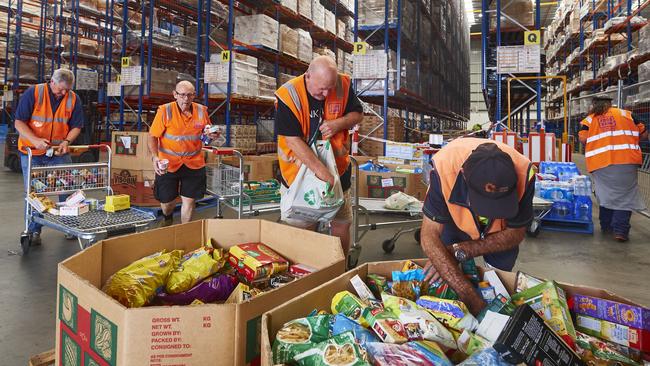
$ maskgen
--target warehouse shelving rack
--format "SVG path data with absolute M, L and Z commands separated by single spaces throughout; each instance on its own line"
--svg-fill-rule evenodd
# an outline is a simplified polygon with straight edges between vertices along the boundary
M 592 94 L 612 89 L 614 94 L 627 85 L 631 85 L 641 81 L 637 76 L 637 67 L 650 59 L 650 53 L 643 55 L 636 55 L 617 65 L 610 70 L 600 71 L 604 66 L 608 56 L 633 51 L 635 34 L 642 28 L 647 26 L 647 22 L 632 24 L 632 17 L 643 14 L 650 4 L 649 0 L 582 0 L 574 11 L 580 11 L 579 20 L 579 32 L 567 37 L 550 59 L 551 63 L 560 65 L 561 60 L 578 51 L 577 58 L 567 65 L 555 68 L 574 82 L 568 93 L 571 101 L 584 100 L 584 93 Z M 614 17 L 624 17 L 623 21 L 611 27 L 604 32 L 606 40 L 587 45 L 585 40 L 597 30 L 601 28 Z M 584 111 L 576 111 L 573 107 L 568 118 L 571 120 L 572 134 L 576 136 L 579 126 L 579 122 L 585 115 Z M 556 25 L 554 36 L 562 33 L 571 14 L 568 10 L 564 15 L 555 19 Z M 637 106 L 632 105 L 627 107 L 646 119 L 650 116 L 650 112 L 645 105 Z M 558 101 L 558 94 L 548 97 L 547 105 L 556 105 Z M 622 39 L 611 39 L 615 34 L 623 34 Z M 554 122 L 563 117 L 560 116 L 549 120 Z M 551 82 L 550 87 L 557 88 L 555 84 Z
M 546 88 L 541 79 L 525 81 L 518 81 L 512 85 L 511 98 L 510 103 L 515 106 L 511 112 L 503 111 L 507 104 L 503 99 L 506 78 L 516 76 L 511 74 L 498 74 L 497 65 L 497 47 L 520 45 L 524 44 L 524 31 L 534 30 L 541 31 L 541 5 L 540 0 L 533 1 L 534 22 L 531 28 L 529 24 L 522 24 L 506 13 L 501 0 L 481 0 L 481 7 L 481 85 L 488 111 L 495 130 L 503 130 L 505 126 L 504 121 L 510 120 L 515 122 L 509 128 L 525 135 L 530 129 L 530 106 L 535 103 L 537 112 L 536 121 L 542 121 L 542 99 Z M 501 23 L 503 17 L 511 21 L 516 26 L 504 28 Z M 542 72 L 535 75 L 539 77 L 544 75 L 545 60 L 542 54 L 540 68 Z M 491 27 L 491 16 L 495 16 L 495 27 Z M 494 5 L 494 9 L 490 8 Z
M 389 70 L 383 80 L 384 88 L 383 92 L 372 90 L 357 87 L 357 92 L 363 101 L 382 106 L 380 123 L 375 129 L 383 127 L 383 139 L 387 141 L 389 108 L 398 109 L 399 117 L 405 121 L 406 140 L 410 131 L 419 132 L 442 132 L 444 128 L 455 129 L 463 128 L 469 116 L 469 30 L 466 23 L 464 11 L 460 2 L 443 3 L 425 2 L 418 0 L 395 0 L 397 12 L 393 18 L 390 13 L 391 0 L 386 0 L 384 5 L 383 22 L 369 25 L 360 24 L 360 7 L 366 6 L 363 1 L 355 0 L 354 40 L 364 42 L 376 49 L 382 49 L 387 53 L 395 51 L 397 70 Z M 427 84 L 432 87 L 429 98 L 417 91 L 408 89 L 402 77 L 401 66 L 403 58 L 415 59 L 418 82 L 428 78 Z M 408 1 L 415 6 L 415 39 L 408 39 L 404 29 L 404 8 Z M 443 29 L 449 19 L 455 19 L 459 21 L 450 23 L 453 29 Z M 395 73 L 393 91 L 390 87 L 391 71 Z M 423 36 L 426 27 L 431 39 L 425 40 Z M 420 47 L 424 41 L 431 42 L 432 47 Z M 447 38 L 450 34 L 458 35 L 454 40 Z M 434 15 L 440 18 L 434 20 Z M 425 73 L 425 68 L 431 72 Z

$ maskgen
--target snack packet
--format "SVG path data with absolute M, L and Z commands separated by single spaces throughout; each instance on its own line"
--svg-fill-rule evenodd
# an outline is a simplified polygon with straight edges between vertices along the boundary
M 298 354 L 313 348 L 316 344 L 324 341 L 328 339 L 330 326 L 331 315 L 317 315 L 293 320 L 285 324 L 278 332 L 272 346 L 274 364 L 282 364 L 290 362 Z
M 105 293 L 112 297 L 128 308 L 132 308 L 141 307 L 148 304 L 155 296 L 159 288 L 163 287 L 167 281 L 172 269 L 176 268 L 179 262 L 183 252 L 182 250 L 176 250 L 169 252 L 161 251 L 140 259 L 134 262 L 112 275 L 108 280 L 103 289 Z
M 403 264 L 401 271 L 404 272 L 417 269 L 423 269 L 423 267 L 422 267 L 413 261 L 411 260 L 406 260 Z
M 376 298 L 380 298 L 382 292 L 390 292 L 387 279 L 383 276 L 375 274 L 368 274 L 366 280 L 367 285 L 373 294 Z
M 299 366 L 370 366 L 364 359 L 356 343 L 352 332 L 345 332 L 317 344 L 310 349 L 295 356 L 294 359 Z
M 375 308 L 366 308 L 363 312 L 363 316 L 369 323 L 370 327 L 382 342 L 391 343 L 404 343 L 408 341 L 407 333 L 403 325 L 396 316 L 391 312 L 386 310 Z
M 231 293 L 229 297 L 225 301 L 226 304 L 237 304 L 242 303 L 256 296 L 261 295 L 262 291 L 256 288 L 252 287 L 240 282 Z
M 378 338 L 370 331 L 351 319 L 346 316 L 342 314 L 338 314 L 334 316 L 331 326 L 331 334 L 334 336 L 341 334 L 348 331 L 352 332 L 358 344 L 363 348 L 367 342 L 379 342 Z
M 331 305 L 331 310 L 333 314 L 337 314 L 341 313 L 363 326 L 367 328 L 369 325 L 366 319 L 364 319 L 362 315 L 364 308 L 368 307 L 366 303 L 362 302 L 357 296 L 348 291 L 343 291 L 338 293 L 333 297 Z
M 451 333 L 437 320 L 428 312 L 414 302 L 406 299 L 393 296 L 383 293 L 382 298 L 385 308 L 397 317 L 404 326 L 409 340 L 426 340 L 435 341 L 448 348 L 455 349 L 457 346 Z
M 462 301 L 442 299 L 428 296 L 422 296 L 415 302 L 420 306 L 426 309 L 437 319 L 447 326 L 461 331 L 465 329 L 473 331 L 478 327 L 478 321 L 468 310 L 466 306 Z
M 433 342 L 410 342 L 405 344 L 369 343 L 367 349 L 370 358 L 375 366 L 391 366 L 395 365 L 406 366 L 451 366 L 452 364 L 447 358 L 439 347 Z
M 175 294 L 170 294 L 162 292 L 157 295 L 157 299 L 163 303 L 169 305 L 185 305 L 192 304 L 197 300 L 203 303 L 212 303 L 227 300 L 237 285 L 238 281 L 235 276 L 229 275 L 223 275 L 219 274 L 208 278 L 198 284 L 188 291 Z
M 485 349 L 491 346 L 491 342 L 476 334 L 469 331 L 465 329 L 457 340 L 458 349 L 467 354 L 472 355 Z
M 452 289 L 446 281 L 440 281 L 430 284 L 424 283 L 421 291 L 423 295 L 426 295 L 444 299 L 454 300 L 458 300 L 459 298 L 458 294 Z
M 404 272 L 392 271 L 392 277 L 393 281 L 392 290 L 393 295 L 415 301 L 420 295 L 421 284 L 424 279 L 424 273 L 422 269 L 415 269 Z
M 202 247 L 187 253 L 181 258 L 181 262 L 176 269 L 172 271 L 166 285 L 165 291 L 169 294 L 178 294 L 187 291 L 191 289 L 202 280 L 216 273 L 223 266 L 224 262 L 219 262 L 213 258 L 213 249 L 208 247 Z
M 274 274 L 287 271 L 290 263 L 284 258 L 267 246 L 261 243 L 247 243 L 237 245 L 230 248 L 229 253 L 229 263 L 250 282 L 263 278 L 267 278 Z

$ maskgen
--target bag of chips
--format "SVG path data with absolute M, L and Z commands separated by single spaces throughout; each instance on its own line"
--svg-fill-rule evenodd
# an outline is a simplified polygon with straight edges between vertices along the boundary
M 447 326 L 460 331 L 467 329 L 473 332 L 478 326 L 478 322 L 474 316 L 469 312 L 466 306 L 463 302 L 456 300 L 451 300 L 443 299 L 427 296 L 422 296 L 415 302 L 420 306 L 426 309 L 437 319 Z
M 393 296 L 383 293 L 382 298 L 385 308 L 397 317 L 404 326 L 409 340 L 426 340 L 435 341 L 448 348 L 455 349 L 457 346 L 451 333 L 435 318 L 427 311 L 412 301 L 406 299 Z
M 447 358 L 439 347 L 433 342 L 410 342 L 405 344 L 372 343 L 368 343 L 367 348 L 368 353 L 373 365 L 380 366 L 391 366 L 395 365 L 406 366 L 451 366 L 452 364 Z
M 224 263 L 218 261 L 213 258 L 213 249 L 208 247 L 202 247 L 187 253 L 181 258 L 181 262 L 175 270 L 171 273 L 166 285 L 165 291 L 169 294 L 178 294 L 189 290 L 202 280 L 214 274 L 221 269 Z
M 333 297 L 331 305 L 331 310 L 333 314 L 338 314 L 340 313 L 355 321 L 366 328 L 369 326 L 368 322 L 362 317 L 363 310 L 369 306 L 349 291 L 343 291 L 338 293 Z
M 148 304 L 155 296 L 158 290 L 164 286 L 167 281 L 170 274 L 171 270 L 177 267 L 183 252 L 182 250 L 176 250 L 166 253 L 162 251 L 140 259 L 134 262 L 112 275 L 108 280 L 104 287 L 104 292 L 115 299 L 128 308 L 134 308 L 141 307 Z
M 324 341 L 328 339 L 329 335 L 331 315 L 317 315 L 293 320 L 283 325 L 276 335 L 272 348 L 273 352 L 273 359 L 275 364 L 282 364 L 290 362 L 298 354 L 313 348 L 316 344 Z
M 389 292 L 390 290 L 387 279 L 383 276 L 375 274 L 368 274 L 367 277 L 366 282 L 369 288 L 373 294 L 376 298 L 380 298 L 382 292 Z
M 335 336 L 317 344 L 310 349 L 295 356 L 294 359 L 299 366 L 370 366 L 364 359 L 356 343 L 352 332 L 346 332 Z
M 162 292 L 157 295 L 157 299 L 164 304 L 171 305 L 187 305 L 192 304 L 196 299 L 203 303 L 212 303 L 226 300 L 237 285 L 238 281 L 236 277 L 231 275 L 225 275 L 219 274 L 206 279 L 187 291 L 176 294 L 170 294 Z
M 363 347 L 367 342 L 377 342 L 379 341 L 375 335 L 370 331 L 357 323 L 346 316 L 342 314 L 338 314 L 334 316 L 333 321 L 331 325 L 331 332 L 333 336 L 335 336 L 347 332 L 352 332 L 358 344 Z
M 405 272 L 395 271 L 392 272 L 392 278 L 393 282 L 392 289 L 392 294 L 396 296 L 408 299 L 414 301 L 420 296 L 421 285 L 424 279 L 424 273 L 422 269 L 415 269 L 413 270 L 409 270 Z
M 230 248 L 228 260 L 232 267 L 244 276 L 249 283 L 262 278 L 267 278 L 274 274 L 287 271 L 290 263 L 284 258 L 267 246 L 261 243 L 248 243 L 234 246 Z

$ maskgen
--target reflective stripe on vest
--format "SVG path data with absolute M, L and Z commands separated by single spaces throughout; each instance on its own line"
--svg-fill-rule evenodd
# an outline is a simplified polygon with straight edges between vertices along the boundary
M 167 121 L 171 121 L 172 117 L 172 112 L 173 104 L 168 104 L 167 103 L 166 108 Z
M 68 120 L 65 118 L 57 117 L 59 118 L 50 118 L 46 117 L 36 116 L 32 115 L 31 120 L 35 120 L 34 121 L 47 123 L 50 122 L 63 123 L 67 123 Z
M 38 98 L 38 104 L 41 105 L 42 105 L 45 91 L 45 84 L 39 84 L 38 86 L 37 84 Z
M 608 145 L 585 153 L 585 157 L 587 158 L 595 156 L 609 151 L 632 150 L 640 150 L 640 146 L 635 144 L 619 144 L 617 145 Z
M 617 130 L 615 131 L 607 131 L 590 137 L 585 141 L 588 143 L 596 141 L 604 138 L 625 135 L 637 137 L 639 136 L 639 134 L 638 129 L 637 131 L 627 130 Z
M 200 140 L 200 136 L 194 135 L 174 135 L 167 133 L 166 132 L 163 136 L 164 138 L 176 141 L 196 141 Z
M 201 153 L 202 149 L 200 149 L 190 152 L 177 152 L 161 147 L 159 147 L 159 151 L 172 156 L 185 157 L 189 157 L 194 156 L 200 153 Z
M 298 110 L 302 110 L 302 107 L 300 99 L 298 92 L 295 87 L 291 82 L 286 82 L 283 86 L 288 92 L 295 106 Z

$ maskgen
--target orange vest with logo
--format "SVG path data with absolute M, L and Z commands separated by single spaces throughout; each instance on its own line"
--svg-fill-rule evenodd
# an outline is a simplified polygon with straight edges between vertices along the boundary
M 276 91 L 275 96 L 291 110 L 300 123 L 305 142 L 309 139 L 313 133 L 310 129 L 310 108 L 303 74 L 287 82 Z M 339 74 L 335 88 L 325 99 L 323 114 L 323 120 L 331 120 L 343 117 L 349 95 L 351 79 L 349 75 Z M 297 159 L 293 151 L 289 149 L 284 136 L 278 136 L 278 149 L 279 165 L 283 178 L 287 184 L 291 185 L 297 174 L 301 164 Z M 350 150 L 349 132 L 344 130 L 339 132 L 330 138 L 339 174 L 342 175 L 346 170 L 350 162 L 349 154 Z
M 161 159 L 169 159 L 168 172 L 176 172 L 183 164 L 192 169 L 199 169 L 205 166 L 205 161 L 202 152 L 202 146 L 201 135 L 205 126 L 209 124 L 207 107 L 196 103 L 192 103 L 192 116 L 189 123 L 184 119 L 176 102 L 172 102 L 160 106 L 157 113 L 163 113 L 162 118 L 165 129 L 164 133 L 159 139 L 158 157 Z
M 473 241 L 482 238 L 477 218 L 469 208 L 449 202 L 451 194 L 458 176 L 461 172 L 462 166 L 469 156 L 480 145 L 486 143 L 494 143 L 498 145 L 499 149 L 508 154 L 511 158 L 514 164 L 518 179 L 517 190 L 519 201 L 523 197 L 527 184 L 532 177 L 530 160 L 512 148 L 500 142 L 477 138 L 460 138 L 450 143 L 433 156 L 434 167 L 440 179 L 442 194 L 454 223 L 459 229 L 470 236 Z M 490 220 L 491 224 L 488 229 L 487 234 L 505 230 L 506 224 L 504 218 Z
M 35 86 L 34 91 L 34 105 L 32 115 L 28 125 L 33 132 L 38 137 L 48 139 L 52 145 L 58 145 L 67 137 L 69 130 L 68 122 L 72 116 L 77 98 L 76 94 L 72 91 L 68 91 L 61 101 L 56 111 L 53 111 L 51 105 L 48 85 L 44 83 Z M 18 142 L 18 147 L 21 152 L 27 153 L 26 147 L 30 147 L 33 155 L 43 155 L 47 151 L 35 149 L 33 144 L 26 138 L 20 136 Z
M 639 128 L 632 119 L 631 112 L 622 109 L 611 107 L 606 113 L 596 116 L 592 114 L 586 117 L 580 124 L 589 127 L 585 151 L 586 164 L 588 172 L 591 172 L 615 164 L 641 164 L 642 160 L 642 156 L 639 144 Z

